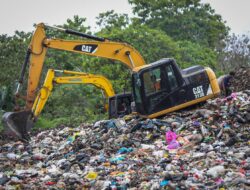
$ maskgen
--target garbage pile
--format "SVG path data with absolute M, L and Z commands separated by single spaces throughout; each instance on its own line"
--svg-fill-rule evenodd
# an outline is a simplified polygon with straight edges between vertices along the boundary
M 145 119 L 130 115 L 120 119 L 99 121 L 93 124 L 83 124 L 76 128 L 59 128 L 41 132 L 31 138 L 29 145 L 18 142 L 7 143 L 0 147 L 0 189 L 86 189 L 129 190 L 184 189 L 250 189 L 250 91 L 235 93 L 228 97 L 209 100 L 202 108 L 169 114 L 161 119 Z
M 238 69 L 237 69 L 235 73 L 234 80 L 232 81 L 233 85 L 232 83 L 233 91 L 236 92 L 242 91 L 245 90 L 249 90 L 250 88 L 250 67 L 242 67 Z

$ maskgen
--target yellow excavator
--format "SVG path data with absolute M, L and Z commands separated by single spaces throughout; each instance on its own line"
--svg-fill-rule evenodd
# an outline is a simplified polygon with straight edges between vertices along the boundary
M 202 102 L 219 95 L 220 91 L 216 77 L 214 73 L 210 68 L 197 65 L 183 70 L 179 68 L 174 59 L 169 58 L 165 58 L 149 64 L 146 64 L 143 58 L 137 50 L 127 43 L 121 42 L 114 42 L 104 38 L 83 33 L 69 29 L 65 29 L 46 25 L 42 23 L 37 25 L 28 49 L 25 61 L 22 67 L 19 83 L 16 94 L 18 94 L 20 86 L 21 86 L 27 65 L 29 64 L 29 74 L 25 108 L 22 111 L 7 113 L 3 116 L 4 122 L 10 129 L 15 129 L 21 134 L 21 138 L 25 138 L 26 132 L 27 121 L 31 113 L 31 110 L 35 100 L 37 89 L 47 50 L 51 48 L 93 56 L 101 57 L 120 61 L 130 69 L 132 74 L 132 94 L 117 95 L 109 100 L 109 111 L 110 117 L 115 117 L 119 111 L 120 107 L 125 107 L 129 108 L 129 103 L 133 102 L 134 108 L 137 113 L 144 117 L 153 118 Z M 46 36 L 46 29 L 51 29 L 82 37 L 89 40 L 69 40 L 50 38 Z M 129 113 L 132 110 L 127 109 Z
M 105 95 L 104 107 L 107 112 L 108 108 L 108 100 L 109 98 L 114 96 L 115 94 L 112 85 L 107 78 L 104 77 L 104 76 L 85 73 L 65 70 L 57 70 L 49 69 L 46 76 L 44 83 L 39 92 L 34 102 L 32 109 L 32 114 L 33 118 L 30 118 L 34 120 L 39 116 L 45 105 L 54 87 L 54 84 L 90 84 L 102 90 L 104 97 Z M 61 73 L 59 74 L 64 76 L 57 76 L 56 77 L 56 73 Z M 71 75 L 69 76 L 65 76 L 63 75 Z
M 72 71 L 64 70 L 59 70 L 49 69 L 46 76 L 43 84 L 40 90 L 37 95 L 31 110 L 30 116 L 28 119 L 25 130 L 29 130 L 33 127 L 34 123 L 37 119 L 44 107 L 48 99 L 52 92 L 55 85 L 56 84 L 88 84 L 93 85 L 98 88 L 102 90 L 104 98 L 104 108 L 107 112 L 108 108 L 108 99 L 115 96 L 115 93 L 113 89 L 112 85 L 108 79 L 103 76 L 99 75 L 97 75 L 81 72 Z M 15 132 L 14 133 L 15 136 L 22 137 L 21 133 L 17 129 L 13 128 L 10 132 L 11 133 Z M 16 119 L 15 114 L 11 114 L 12 119 L 7 120 L 6 122 L 11 122 Z M 17 124 L 12 123 L 8 123 L 9 126 L 14 126 Z M 55 76 L 58 72 L 60 76 Z M 16 113 L 20 114 L 20 112 Z M 7 113 L 10 114 L 11 112 Z

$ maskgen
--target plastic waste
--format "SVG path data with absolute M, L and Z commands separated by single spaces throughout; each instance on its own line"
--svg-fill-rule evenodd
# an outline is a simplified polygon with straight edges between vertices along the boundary
M 225 170 L 224 166 L 220 165 L 219 166 L 215 166 L 211 168 L 207 171 L 207 174 L 213 177 L 214 178 L 216 178 L 224 174 Z
M 123 154 L 128 153 L 133 151 L 133 148 L 130 147 L 130 148 L 123 147 L 119 149 L 117 153 L 119 154 Z
M 167 148 L 170 149 L 176 149 L 180 147 L 180 145 L 178 141 L 176 141 L 177 137 L 176 133 L 171 131 L 167 131 L 166 134 L 166 140 L 168 145 Z
M 169 181 L 167 180 L 163 180 L 162 182 L 161 180 L 160 186 L 163 187 L 168 185 L 169 183 Z
M 95 180 L 97 178 L 98 174 L 95 172 L 90 172 L 86 175 L 85 179 L 86 178 L 90 180 Z
M 171 113 L 160 119 L 146 119 L 135 116 L 130 116 L 125 119 L 99 121 L 94 124 L 88 124 L 84 123 L 77 127 L 71 128 L 65 126 L 39 132 L 31 136 L 31 140 L 28 145 L 18 141 L 6 142 L 1 138 L 0 155 L 1 168 L 0 173 L 0 189 L 121 189 L 129 189 L 133 190 L 140 189 L 218 189 L 248 189 L 250 177 L 250 140 L 249 136 L 250 126 L 247 118 L 250 113 L 250 91 L 238 92 L 226 98 L 220 98 L 209 100 L 201 108 Z

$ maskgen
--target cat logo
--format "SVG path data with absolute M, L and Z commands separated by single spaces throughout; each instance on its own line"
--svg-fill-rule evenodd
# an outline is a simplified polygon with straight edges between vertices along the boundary
M 84 45 L 82 45 L 82 51 L 84 52 L 91 53 L 92 46 Z
M 98 45 L 92 44 L 80 44 L 82 45 L 78 45 L 74 47 L 74 50 L 83 52 L 88 53 L 95 53 L 97 49 Z
M 195 98 L 200 98 L 204 96 L 204 93 L 202 85 L 200 86 L 196 86 L 198 87 L 193 88 L 193 93 L 195 96 Z

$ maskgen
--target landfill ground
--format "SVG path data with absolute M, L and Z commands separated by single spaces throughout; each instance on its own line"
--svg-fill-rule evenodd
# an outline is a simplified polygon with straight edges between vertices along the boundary
M 98 121 L 92 124 L 83 124 L 75 128 L 62 127 L 40 132 L 31 137 L 31 141 L 25 144 L 19 141 L 6 142 L 3 138 L 0 149 L 0 189 L 90 189 L 96 190 L 100 189 L 121 190 L 131 189 L 136 190 L 147 190 L 168 189 L 172 190 L 183 189 L 217 189 L 222 190 L 227 189 L 240 190 L 250 189 L 250 92 L 248 78 L 244 78 L 242 74 L 238 73 L 239 77 L 234 80 L 234 87 L 242 91 L 230 94 L 227 98 L 222 97 L 210 100 L 202 106 L 169 114 L 160 119 L 144 119 L 131 115 L 118 119 Z

